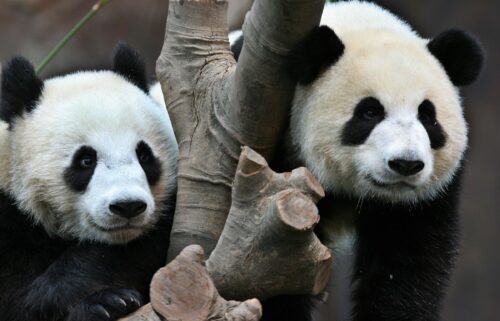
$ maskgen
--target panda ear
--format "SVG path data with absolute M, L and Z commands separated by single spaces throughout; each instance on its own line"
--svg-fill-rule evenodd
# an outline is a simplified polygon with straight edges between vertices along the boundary
M 291 50 L 288 57 L 287 68 L 292 79 L 303 85 L 309 84 L 316 80 L 326 68 L 336 63 L 343 53 L 345 48 L 342 42 L 332 29 L 326 26 L 320 26 L 312 30 L 295 48 Z
M 463 86 L 468 85 L 476 80 L 481 71 L 484 59 L 484 52 L 481 45 L 477 39 L 465 31 L 456 29 L 452 29 L 443 32 L 428 43 L 428 49 L 440 62 L 443 66 L 450 79 L 455 86 Z
M 11 125 L 12 125 L 16 117 L 20 117 L 25 112 L 31 112 L 37 106 L 44 87 L 43 81 L 37 77 L 36 73 L 31 63 L 22 57 L 14 57 L 5 67 L 2 71 L 1 82 L 1 89 L 0 118 Z
M 124 77 L 142 90 L 146 93 L 148 93 L 148 87 L 145 67 L 145 63 L 137 52 L 127 44 L 121 41 L 115 48 L 114 53 L 114 66 L 113 71 L 120 75 Z

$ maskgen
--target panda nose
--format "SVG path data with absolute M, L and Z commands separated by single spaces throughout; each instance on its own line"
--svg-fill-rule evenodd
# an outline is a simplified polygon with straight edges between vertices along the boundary
M 404 176 L 410 176 L 416 174 L 421 171 L 424 167 L 425 165 L 422 161 L 416 160 L 393 159 L 388 162 L 391 169 L 399 174 L 403 175 Z
M 122 217 L 129 219 L 139 215 L 145 211 L 147 207 L 147 204 L 141 201 L 126 201 L 122 202 L 117 202 L 110 205 L 109 208 L 111 212 Z

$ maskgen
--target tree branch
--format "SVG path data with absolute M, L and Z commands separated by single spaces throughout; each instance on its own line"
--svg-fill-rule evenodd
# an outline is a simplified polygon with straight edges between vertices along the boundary
M 294 86 L 288 78 L 284 66 L 285 57 L 290 48 L 311 29 L 318 24 L 324 3 L 324 0 L 257 0 L 244 26 L 245 43 L 237 68 L 228 46 L 226 19 L 226 1 L 218 0 L 170 0 L 164 45 L 157 63 L 157 74 L 162 86 L 168 111 L 172 119 L 180 150 L 177 204 L 168 257 L 172 258 L 188 244 L 200 244 L 210 254 L 222 231 L 231 203 L 231 188 L 241 146 L 248 145 L 269 159 L 284 129 Z
M 207 268 L 219 291 L 225 297 L 244 299 L 250 295 L 263 299 L 282 294 L 318 294 L 327 283 L 331 268 L 331 256 L 329 250 L 323 246 L 313 232 L 313 228 L 319 221 L 318 211 L 314 203 L 324 196 L 321 186 L 305 168 L 296 169 L 290 173 L 278 174 L 270 169 L 264 158 L 249 148 L 243 148 L 236 174 L 232 196 L 233 204 L 220 239 L 206 264 Z
M 204 260 L 204 250 L 199 246 L 193 245 L 187 247 L 169 264 L 157 272 L 153 278 L 150 291 L 151 303 L 143 307 L 130 316 L 121 319 L 121 321 L 152 321 L 161 320 L 158 315 L 167 320 L 212 321 L 258 321 L 262 315 L 262 308 L 260 303 L 257 299 L 246 300 L 245 302 L 227 301 L 221 297 L 209 276 L 203 264 Z

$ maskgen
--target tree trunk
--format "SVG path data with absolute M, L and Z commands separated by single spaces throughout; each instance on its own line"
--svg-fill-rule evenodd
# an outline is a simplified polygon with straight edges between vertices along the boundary
M 175 0 L 170 2 L 163 49 L 157 63 L 157 75 L 162 85 L 166 103 L 179 145 L 180 152 L 177 203 L 169 253 L 169 259 L 173 258 L 187 245 L 200 244 L 208 254 L 213 250 L 224 226 L 231 203 L 231 188 L 241 147 L 246 145 L 254 149 L 267 159 L 271 158 L 276 145 L 284 129 L 295 84 L 287 78 L 284 62 L 289 49 L 320 21 L 324 0 L 257 0 L 246 20 L 243 30 L 245 42 L 237 67 L 230 51 L 227 36 L 226 12 L 227 2 L 222 0 Z
M 223 0 L 170 0 L 163 50 L 157 62 L 157 73 L 179 146 L 178 188 L 176 209 L 168 259 L 177 259 L 158 272 L 151 286 L 152 308 L 147 306 L 129 320 L 155 320 L 154 311 L 167 319 L 190 320 L 257 320 L 260 316 L 260 304 L 255 299 L 242 303 L 222 300 L 215 287 L 228 299 L 265 298 L 280 294 L 312 294 L 322 290 L 329 276 L 331 255 L 311 231 L 319 219 L 314 203 L 324 194 L 322 188 L 306 169 L 295 170 L 291 173 L 275 174 L 268 166 L 265 159 L 270 160 L 286 125 L 295 84 L 286 76 L 285 63 L 287 52 L 319 22 L 325 0 L 256 0 L 243 26 L 245 41 L 237 66 L 229 49 L 226 18 L 227 2 Z M 207 271 L 201 266 L 201 252 L 190 247 L 178 256 L 185 246 L 198 243 L 210 257 L 206 263 Z M 182 261 L 184 268 L 175 268 Z

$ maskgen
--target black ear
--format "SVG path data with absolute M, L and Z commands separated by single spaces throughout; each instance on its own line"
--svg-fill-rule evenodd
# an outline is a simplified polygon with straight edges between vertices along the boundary
M 0 118 L 11 125 L 16 117 L 20 117 L 25 112 L 31 112 L 36 106 L 42 93 L 44 85 L 43 81 L 37 77 L 35 70 L 29 61 L 22 57 L 15 57 L 8 63 L 2 71 L 1 90 Z
M 316 80 L 326 68 L 336 63 L 342 55 L 344 51 L 344 45 L 332 29 L 326 26 L 321 26 L 314 29 L 289 53 L 288 60 L 288 68 L 290 75 L 294 80 L 303 85 L 309 84 Z
M 140 56 L 137 51 L 136 51 L 124 42 L 120 42 L 115 48 L 114 61 L 114 66 L 113 71 L 120 75 L 124 77 L 142 90 L 146 93 L 148 93 L 148 87 L 145 67 L 145 63 Z
M 443 66 L 452 82 L 456 86 L 461 86 L 468 85 L 476 80 L 482 68 L 484 57 L 484 52 L 481 45 L 477 39 L 465 31 L 456 29 L 452 29 L 442 33 L 433 39 L 428 44 L 428 48 L 433 55 L 438 59 Z

